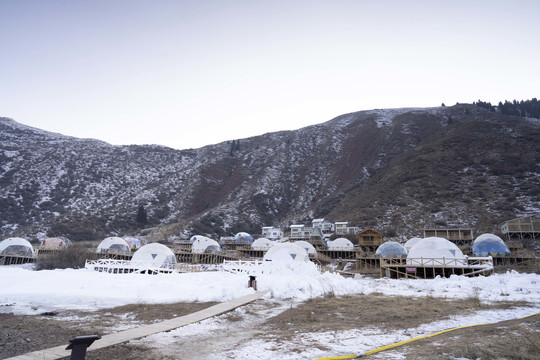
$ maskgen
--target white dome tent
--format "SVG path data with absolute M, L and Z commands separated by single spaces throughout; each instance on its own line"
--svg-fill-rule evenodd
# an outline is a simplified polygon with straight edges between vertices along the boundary
M 425 265 L 429 263 L 444 263 L 445 267 L 462 266 L 466 264 L 466 258 L 458 247 L 453 243 L 444 238 L 436 237 L 428 237 L 419 241 L 412 247 L 407 256 L 407 265 Z
M 294 243 L 277 243 L 270 249 L 266 253 L 263 258 L 263 261 L 268 261 L 282 263 L 300 262 L 301 263 L 309 262 L 309 257 L 305 249 L 299 246 Z
M 192 253 L 197 253 L 199 254 L 207 252 L 217 252 L 221 251 L 221 248 L 218 242 L 212 239 L 202 236 L 197 236 L 192 245 L 192 250 L 191 248 Z
M 0 265 L 20 264 L 32 261 L 35 259 L 36 255 L 32 246 L 28 240 L 22 238 L 16 237 L 12 237 L 4 240 L 0 242 Z
M 327 242 L 327 246 L 328 250 L 336 250 L 334 251 L 341 250 L 352 250 L 354 249 L 354 245 L 349 239 L 343 238 L 338 238 L 333 241 L 329 241 Z
M 172 265 L 176 264 L 176 258 L 172 250 L 166 246 L 162 244 L 158 243 L 151 243 L 141 247 L 140 249 L 135 252 L 131 260 L 131 264 L 136 267 L 140 267 L 141 265 L 145 265 L 151 268 L 168 268 Z
M 205 236 L 201 235 L 195 235 L 191 237 L 189 241 L 192 245 L 197 239 L 203 240 L 201 239 L 207 239 L 211 240 L 211 239 Z
M 272 247 L 274 246 L 274 242 L 266 238 L 258 238 L 260 239 L 256 239 L 251 245 L 251 248 L 254 250 L 260 250 L 264 251 L 268 250 Z
M 317 253 L 316 250 L 312 244 L 306 241 L 296 241 L 292 244 L 294 244 L 304 249 L 310 258 L 311 257 L 316 257 Z
M 109 237 L 100 242 L 97 248 L 96 253 L 107 253 L 119 255 L 123 255 L 127 256 L 131 254 L 130 248 L 127 242 L 123 239 L 119 237 Z
M 419 237 L 414 237 L 410 239 L 404 244 L 404 246 L 408 253 L 412 247 L 419 241 L 423 239 Z

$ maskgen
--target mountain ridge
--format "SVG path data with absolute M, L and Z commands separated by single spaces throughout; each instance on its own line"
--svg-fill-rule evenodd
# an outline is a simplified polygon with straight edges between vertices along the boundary
M 520 215 L 540 213 L 540 182 L 539 122 L 492 112 L 477 106 L 463 104 L 450 107 L 386 109 L 363 111 L 344 114 L 325 122 L 296 130 L 282 131 L 191 149 L 179 150 L 157 145 L 111 145 L 98 140 L 72 138 L 0 119 L 0 131 L 3 139 L 0 151 L 0 236 L 21 235 L 36 237 L 63 235 L 76 239 L 98 239 L 111 234 L 132 233 L 145 226 L 158 226 L 168 230 L 157 233 L 157 237 L 180 238 L 199 233 L 216 237 L 242 231 L 259 233 L 262 225 L 287 226 L 294 222 L 306 222 L 315 217 L 326 217 L 380 230 L 391 236 L 406 237 L 418 234 L 424 226 L 464 226 L 492 230 L 503 220 Z M 148 211 L 149 224 L 136 224 L 135 215 L 140 204 Z

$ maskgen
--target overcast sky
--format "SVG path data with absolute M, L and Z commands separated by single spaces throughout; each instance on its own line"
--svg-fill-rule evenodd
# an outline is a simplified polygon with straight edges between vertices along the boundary
M 378 108 L 429 107 L 481 100 L 493 102 L 538 97 L 540 93 L 540 1 L 436 1 L 288 0 L 258 1 L 64 0 L 0 0 L 0 114 L 24 124 L 77 137 L 96 138 L 114 144 L 157 144 L 183 149 L 320 123 L 345 113 Z

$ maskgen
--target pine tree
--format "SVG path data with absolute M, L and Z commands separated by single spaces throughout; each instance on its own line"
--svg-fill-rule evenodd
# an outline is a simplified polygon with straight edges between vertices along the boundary
M 136 222 L 140 224 L 146 224 L 147 222 L 147 213 L 143 205 L 140 205 L 137 212 L 136 218 Z

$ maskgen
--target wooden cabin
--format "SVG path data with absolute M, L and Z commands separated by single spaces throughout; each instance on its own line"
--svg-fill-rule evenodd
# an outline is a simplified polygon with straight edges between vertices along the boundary
M 531 216 L 523 217 L 510 220 L 504 222 L 500 225 L 501 231 L 508 239 L 514 238 L 525 239 L 525 238 L 534 239 L 540 238 L 540 219 L 535 218 Z
M 379 246 L 383 243 L 383 235 L 379 232 L 372 229 L 367 229 L 357 234 L 359 248 L 367 254 L 374 253 Z
M 439 237 L 444 238 L 457 245 L 458 246 L 470 246 L 474 240 L 473 232 L 473 228 L 442 228 L 438 229 L 424 229 L 424 238 L 431 237 Z

